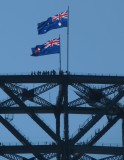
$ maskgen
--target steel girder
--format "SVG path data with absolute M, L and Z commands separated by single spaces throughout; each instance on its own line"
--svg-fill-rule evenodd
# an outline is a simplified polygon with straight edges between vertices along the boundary
M 35 145 L 31 145 L 33 146 L 0 146 L 0 153 L 3 154 L 10 154 L 19 153 L 17 154 L 25 153 L 29 153 L 29 154 L 33 152 L 35 153 L 33 154 L 44 153 L 59 153 L 63 152 L 63 147 L 58 145 L 59 146 L 55 145 L 37 145 L 39 146 Z M 75 146 L 70 146 L 70 153 L 75 153 L 73 154 L 82 153 L 86 152 L 84 153 L 95 154 L 112 154 L 114 153 L 116 155 L 123 155 L 124 151 L 124 147 L 114 147 L 110 146 L 112 147 L 106 146 L 95 146 L 79 145 L 73 145 Z
M 76 106 L 78 106 L 78 101 L 81 105 L 82 103 L 80 100 L 76 101 L 78 100 L 74 100 L 73 103 L 73 106 L 72 103 L 72 102 L 69 102 L 68 105 L 68 107 L 70 103 L 71 104 L 70 107 L 71 105 L 70 110 L 70 112 L 67 113 L 73 112 L 74 114 L 74 112 L 79 113 L 76 109 Z M 105 114 L 108 113 L 108 114 L 112 113 L 110 114 L 114 115 L 115 112 L 116 114 L 117 115 L 121 113 L 117 112 L 118 111 L 111 113 L 110 110 L 110 109 L 105 112 L 107 113 L 104 112 L 106 110 L 102 109 L 105 110 L 103 111 Z M 91 78 L 95 78 L 95 80 L 99 81 L 99 78 L 100 78 L 100 82 L 101 81 L 100 83 L 102 83 L 102 80 L 101 82 L 102 79 L 99 77 L 97 75 L 97 80 L 96 77 L 92 76 L 94 77 L 91 76 L 90 77 Z M 97 109 L 93 111 L 96 113 L 95 111 L 97 111 L 97 113 L 102 112 L 102 111 L 101 107 L 100 109 Z M 115 78 L 114 77 L 110 77 L 109 80 L 109 82 L 111 81 L 112 83 L 113 79 L 115 82 Z M 122 83 L 122 81 L 120 83 L 120 80 L 123 80 L 122 79 L 120 76 L 119 79 L 117 78 L 119 80 L 120 84 Z M 85 81 L 90 81 L 89 78 L 89 77 L 85 77 L 87 80 Z M 72 77 L 72 81 L 74 80 L 76 84 L 76 79 L 73 79 L 75 77 Z M 106 95 L 108 91 L 109 92 L 108 95 L 110 92 L 109 88 L 107 92 L 106 90 L 105 93 Z M 25 90 L 23 93 L 23 96 L 27 95 L 26 94 Z M 82 109 L 82 113 L 85 111 L 87 110 L 83 110 L 84 108 Z M 64 109 L 63 112 L 61 109 L 61 113 L 64 113 Z M 107 77 L 103 77 L 105 81 L 105 78 L 109 78 Z M 39 77 L 37 77 L 33 79 L 35 79 L 35 80 Z M 54 111 L 55 110 L 52 110 L 52 114 Z M 32 112 L 35 113 L 32 111 L 31 112 L 28 113 L 30 114 Z M 66 76 L 66 81 L 68 79 Z M 72 106 L 74 108 L 71 110 Z M 67 82 L 71 82 L 71 80 L 69 81 Z M 108 81 L 106 82 L 104 83 L 108 83 Z M 67 77 L 71 78 L 70 76 Z M 61 99 L 62 94 L 60 97 Z M 80 81 L 82 79 L 81 77 Z M 32 78 L 31 82 L 33 80 Z M 119 89 L 115 90 L 118 91 L 118 90 Z M 89 112 L 88 110 L 87 114 Z M 15 91 L 14 92 L 16 95 Z M 57 107 L 57 102 L 56 105 Z M 61 102 L 60 105 L 61 107 Z M 47 104 L 46 106 L 48 107 Z M 48 111 L 43 111 L 46 112 Z M 117 80 L 116 82 L 118 82 Z M 9 85 L 8 87 L 10 87 Z M 18 102 L 17 104 L 19 104 Z M 86 107 L 85 109 L 87 109 Z M 30 111 L 30 109 L 28 110 Z M 112 91 L 111 92 L 112 94 Z M 60 100 L 59 101 L 60 103 Z M 112 109 L 111 110 L 112 112 Z
M 10 91 L 15 91 L 12 93 L 16 93 L 16 95 L 25 101 L 26 100 L 31 100 L 32 100 L 32 102 L 34 97 L 39 95 L 57 86 L 57 84 L 45 84 L 35 88 L 28 90 L 12 84 L 6 84 L 6 86 L 7 86 L 12 90 Z M 11 99 L 8 99 L 0 103 L 0 107 L 10 107 L 16 104 L 13 99 L 9 98 Z M 44 105 L 45 103 L 45 101 L 43 98 L 43 103 L 41 103 L 42 101 L 40 98 L 39 102 L 40 100 L 40 105 Z M 32 97 L 26 97 L 24 96 L 29 94 L 30 95 L 30 93 L 34 93 L 32 95 Z M 50 103 L 46 102 L 46 104 L 49 104 L 50 106 Z
M 100 108 L 84 107 L 70 107 L 72 108 L 68 108 L 68 113 L 71 114 L 94 114 L 92 115 L 103 113 L 105 109 L 104 108 Z M 30 108 L 28 109 L 35 113 L 46 114 L 54 114 L 56 112 L 56 108 L 55 106 L 51 107 L 45 106 L 44 107 L 38 106 L 29 106 L 26 108 Z M 0 114 L 25 114 L 25 112 L 22 108 L 18 107 L 3 107 L 1 108 L 0 109 Z M 116 108 L 111 108 L 110 110 L 106 111 L 105 115 L 113 115 L 111 116 L 117 115 L 121 118 L 123 118 L 123 112 L 119 112 L 121 111 L 114 109 Z M 61 109 L 61 113 L 64 113 L 64 109 L 62 107 Z
M 97 136 L 96 135 L 90 141 L 86 143 L 87 145 L 93 145 L 98 139 L 101 138 L 104 133 L 106 133 L 106 132 L 108 129 L 110 129 L 111 126 L 117 122 L 117 120 L 120 119 L 117 117 L 117 118 L 115 118 L 115 121 L 113 121 L 113 123 L 110 123 L 110 120 L 108 124 L 109 127 L 106 127 L 106 129 L 104 128 L 101 133 L 99 134 L 99 136 L 98 135 Z M 79 159 L 81 156 L 80 154 L 73 159 Z M 87 124 L 91 121 L 91 118 Z M 115 105 L 118 101 L 116 102 Z M 110 102 L 112 102 L 111 100 Z M 90 126 L 89 124 L 88 126 Z M 76 134 L 79 135 L 79 134 Z M 77 87 L 76 87 L 77 88 Z M 78 89 L 79 89 L 79 88 Z M 116 96 L 117 97 L 117 96 Z M 104 105 L 105 105 L 105 104 Z M 106 130 L 107 129 L 107 130 Z M 80 132 L 81 133 L 81 132 Z
M 93 128 L 93 125 L 101 119 L 104 115 L 107 110 L 108 110 L 121 99 L 124 95 L 123 91 L 122 93 L 121 91 L 117 96 L 114 97 L 112 103 L 109 104 L 105 109 L 103 113 L 96 115 L 91 117 L 87 123 L 88 124 L 86 124 L 81 127 L 79 132 L 71 139 L 71 143 L 74 144 L 88 131 L 92 126 Z
M 3 157 L 10 160 L 29 160 L 27 158 L 14 154 L 2 154 L 4 155 L 0 155 Z
M 73 83 L 70 85 L 79 91 L 80 92 L 76 92 L 76 93 L 80 98 L 81 99 L 90 105 L 94 107 L 98 107 L 102 107 L 103 104 L 108 103 L 109 99 L 108 100 L 107 96 L 119 91 L 123 89 L 123 86 L 118 85 L 114 85 L 106 87 L 100 89 L 92 88 L 89 86 L 84 85 L 84 84 Z M 98 102 L 102 104 L 99 106 L 98 106 Z
M 43 129 L 49 136 L 57 142 L 60 142 L 61 141 L 59 137 L 57 137 L 55 133 L 40 119 L 35 113 L 28 109 L 26 105 L 25 106 L 25 102 L 24 104 L 23 101 L 16 96 L 7 86 L 3 84 L 1 87 L 17 104 L 22 108 L 23 108 L 28 115 Z
M 34 93 L 36 94 L 40 94 L 46 91 L 47 90 L 48 90 L 58 85 L 56 84 L 52 84 L 48 85 L 46 84 L 39 87 L 36 87 L 35 90 L 33 89 L 30 90 L 31 91 L 25 91 L 24 89 L 22 89 L 19 87 L 12 84 L 13 85 L 9 84 L 10 85 L 6 84 L 6 86 L 12 89 L 13 92 L 14 90 L 14 93 L 18 94 L 18 95 L 20 99 L 22 94 L 23 96 L 24 92 L 24 91 L 27 92 L 31 92 L 31 94 L 33 90 L 34 90 Z M 4 107 L 5 106 L 7 105 L 5 104 L 10 104 L 6 106 L 15 105 L 14 104 L 16 103 L 12 100 L 14 99 L 10 99 L 8 100 L 4 102 L 3 101 L 2 107 L 4 103 Z M 47 106 L 52 104 L 46 102 L 46 101 L 40 98 L 38 98 L 39 97 L 35 95 L 36 98 L 35 101 L 36 103 L 37 98 L 39 101 L 37 102 L 41 102 L 40 105 L 42 103 L 43 105 L 43 103 L 46 105 L 47 104 Z M 42 159 L 45 159 L 43 156 Z M 28 99 L 27 96 L 26 98 Z M 43 102 L 45 102 L 47 103 L 45 103 Z M 13 103 L 10 103 L 11 102 Z
M 14 135 L 22 144 L 27 146 L 31 146 L 31 142 L 28 142 L 30 141 L 26 139 L 25 136 L 23 136 L 17 129 L 16 130 L 14 126 L 11 125 L 13 124 L 11 124 L 1 116 L 0 117 L 0 122 Z M 32 152 L 34 155 L 34 156 L 38 158 L 38 159 L 45 160 L 45 158 L 41 155 L 36 154 Z
M 98 160 L 123 160 L 124 157 L 121 155 L 117 155 L 119 156 L 114 156 L 106 157 Z
M 91 146 L 95 144 L 109 129 L 120 119 L 117 117 L 115 117 L 109 121 L 108 122 L 105 126 L 104 125 L 102 129 L 98 129 L 97 132 L 96 130 L 94 136 L 91 136 L 90 139 L 89 139 L 85 142 L 79 143 L 81 144 L 77 143 L 80 145 L 84 145 Z M 81 160 L 83 156 L 81 155 L 83 154 L 80 154 L 76 156 L 72 159 L 75 160 L 80 159 Z
M 112 76 L 90 75 L 32 75 L 34 76 L 30 75 L 0 75 L 0 83 L 50 83 L 65 84 L 63 83 L 68 82 L 68 84 L 77 83 L 81 83 L 98 84 L 112 84 L 123 85 L 124 83 L 124 77 L 122 76 Z
M 81 158 L 80 160 L 96 160 L 96 159 L 88 155 L 84 154 Z

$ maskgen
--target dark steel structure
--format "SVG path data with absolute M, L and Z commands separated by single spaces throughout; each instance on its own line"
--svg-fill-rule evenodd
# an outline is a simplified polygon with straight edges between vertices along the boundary
M 124 159 L 124 109 L 122 100 L 124 96 L 124 76 L 108 76 L 86 75 L 58 74 L 50 75 L 0 75 L 0 84 L 1 90 L 10 97 L 4 101 L 0 100 L 0 120 L 1 124 L 19 140 L 22 145 L 13 146 L 15 145 L 8 146 L 2 143 L 1 142 L 0 149 L 0 156 L 10 160 L 48 160 L 52 159 L 63 160 L 96 160 L 90 155 L 95 154 L 104 154 L 106 158 L 99 159 L 101 160 L 120 160 Z M 13 117 L 9 118 L 11 114 L 27 114 L 38 126 L 44 130 L 47 135 L 49 135 L 53 142 L 49 145 L 34 145 L 27 139 L 12 125 L 11 121 Z M 122 139 L 122 146 L 97 146 L 96 143 L 116 122 L 121 119 L 122 121 L 122 137 L 119 138 Z M 73 115 L 90 115 L 88 119 L 81 125 L 77 127 L 78 131 L 72 135 L 70 135 L 69 120 L 69 115 Z M 55 118 L 56 125 L 55 132 L 36 114 L 53 114 Z M 95 126 L 98 127 L 96 123 L 102 119 L 104 116 L 107 122 L 104 126 L 100 127 L 94 131 L 90 131 L 91 135 L 92 135 L 90 139 L 83 139 L 89 130 Z M 42 94 L 47 93 L 54 88 L 56 88 L 57 96 L 53 95 L 55 101 L 54 105 L 51 101 L 45 100 L 42 96 Z M 63 115 L 64 133 L 63 138 L 61 135 L 61 120 L 60 116 Z M 31 158 L 20 156 L 23 154 L 32 154 Z M 25 86 L 30 84 L 36 84 L 36 87 L 29 87 Z M 34 102 L 32 103 L 36 105 L 27 105 L 26 102 L 27 101 Z

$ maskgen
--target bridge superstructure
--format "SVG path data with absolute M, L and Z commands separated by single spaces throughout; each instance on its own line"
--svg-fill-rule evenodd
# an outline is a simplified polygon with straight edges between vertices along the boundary
M 54 75 L 0 75 L 0 83 L 1 91 L 5 93 L 9 97 L 5 100 L 0 99 L 0 122 L 9 132 L 13 134 L 16 139 L 22 144 L 20 145 L 11 145 L 11 146 L 1 143 L 0 148 L 0 155 L 5 158 L 11 160 L 47 160 L 51 159 L 64 160 L 96 160 L 90 155 L 95 154 L 103 154 L 107 156 L 100 160 L 120 160 L 124 159 L 124 108 L 123 104 L 124 90 L 124 77 L 122 76 L 79 75 L 65 74 L 56 74 Z M 11 124 L 12 119 L 11 114 L 22 115 L 27 115 L 52 139 L 52 143 L 46 145 L 44 144 L 35 145 L 30 142 L 29 139 L 25 138 L 22 133 L 17 130 L 15 126 Z M 97 146 L 96 143 L 112 128 L 120 119 L 122 122 L 122 136 L 119 138 L 122 139 L 122 146 Z M 72 114 L 77 116 L 80 115 L 90 115 L 85 122 L 80 121 L 80 126 L 77 125 L 77 130 L 74 134 L 70 135 L 70 131 L 71 129 L 69 125 L 71 123 L 69 117 Z M 48 115 L 50 114 L 54 115 L 55 121 L 55 127 L 53 131 L 47 124 L 39 115 L 43 115 L 44 114 Z M 52 98 L 55 98 L 54 104 L 49 100 L 42 97 L 43 93 L 48 93 L 55 87 L 57 94 L 52 94 Z M 97 127 L 97 122 L 101 121 L 104 116 L 106 118 L 106 122 L 103 127 L 98 127 L 95 131 L 91 129 L 95 126 Z M 86 140 L 82 138 L 87 134 L 89 130 L 91 135 L 90 139 Z M 61 133 L 61 115 L 63 115 L 63 136 Z M 32 156 L 30 159 L 21 155 L 24 154 L 31 154 Z M 30 101 L 32 105 L 27 105 L 26 101 Z M 35 84 L 32 88 L 27 86 L 31 84 Z M 72 95 L 73 99 L 70 99 Z

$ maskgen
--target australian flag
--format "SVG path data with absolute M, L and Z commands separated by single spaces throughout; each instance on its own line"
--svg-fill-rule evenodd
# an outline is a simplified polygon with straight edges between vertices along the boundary
M 32 55 L 30 56 L 42 56 L 52 54 L 60 53 L 60 38 L 56 39 L 54 39 L 47 42 L 41 45 L 37 45 L 36 47 L 32 48 Z
M 59 29 L 57 28 L 67 27 L 68 25 L 68 11 L 66 11 L 61 13 L 60 13 L 54 16 L 47 19 L 47 20 L 40 23 L 38 23 L 38 28 L 37 26 L 38 34 L 44 34 L 49 31 L 53 29 Z

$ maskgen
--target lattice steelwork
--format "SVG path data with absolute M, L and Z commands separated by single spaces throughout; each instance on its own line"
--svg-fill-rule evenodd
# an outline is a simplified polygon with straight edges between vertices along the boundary
M 3 126 L 20 142 L 20 145 L 11 145 L 11 146 L 4 144 L 4 140 L 0 146 L 0 156 L 10 160 L 53 160 L 95 160 L 94 155 L 101 154 L 106 156 L 98 160 L 120 160 L 124 159 L 124 109 L 123 105 L 124 89 L 124 77 L 116 76 L 72 75 L 14 75 L 0 76 L 0 83 L 1 91 L 9 97 L 5 100 L 0 99 L 0 121 Z M 16 127 L 12 122 L 13 116 L 10 118 L 12 114 L 19 115 L 26 115 L 38 125 L 52 141 L 46 144 L 33 144 L 30 139 L 30 137 L 25 137 Z M 96 144 L 101 137 L 111 129 L 119 120 L 122 120 L 122 137 L 119 138 L 122 140 L 122 146 L 97 146 Z M 69 127 L 70 122 L 70 115 L 90 115 L 85 122 L 80 121 L 80 126 L 77 125 L 77 131 L 71 134 L 71 128 Z M 43 120 L 41 116 L 41 115 L 45 114 L 49 117 L 49 115 L 54 115 L 55 122 L 54 129 L 47 125 L 47 122 Z M 97 127 L 97 122 L 101 121 L 103 123 L 102 117 L 106 118 L 106 123 L 101 127 Z M 86 136 L 89 130 L 90 130 L 91 137 L 88 139 L 82 137 Z M 43 98 L 47 95 L 50 99 Z M 91 129 L 94 127 L 96 127 L 95 131 Z M 62 124 L 63 123 L 64 128 L 62 131 Z M 63 119 L 61 119 L 61 115 L 63 115 Z M 26 155 L 31 155 L 30 158 Z M 52 95 L 50 93 L 52 89 Z M 49 118 L 47 119 L 49 122 Z M 30 123 L 28 126 L 30 127 Z

